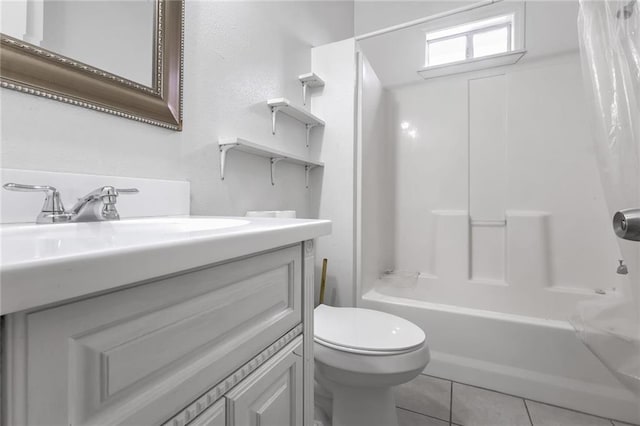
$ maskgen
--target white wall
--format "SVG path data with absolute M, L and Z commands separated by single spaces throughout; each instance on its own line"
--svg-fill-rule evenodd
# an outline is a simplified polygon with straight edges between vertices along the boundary
M 230 153 L 226 179 L 223 183 L 219 177 L 219 156 L 216 142 L 219 137 L 239 136 L 301 155 L 306 154 L 304 126 L 285 118 L 279 123 L 277 136 L 271 136 L 270 113 L 265 100 L 284 95 L 301 104 L 301 90 L 296 76 L 311 69 L 311 47 L 353 36 L 353 2 L 225 2 L 187 1 L 185 20 L 184 131 L 175 132 L 56 102 L 2 89 L 1 167 L 12 168 L 170 179 L 186 179 L 192 182 L 192 214 L 243 215 L 246 210 L 271 209 L 296 209 L 302 217 L 309 216 L 309 193 L 304 184 L 304 171 L 299 166 L 279 164 L 277 183 L 272 187 L 269 180 L 269 165 L 267 160 L 239 153 Z
M 326 85 L 321 91 L 316 91 L 311 104 L 313 112 L 325 120 L 327 124 L 323 131 L 323 135 L 315 134 L 311 144 L 311 149 L 325 164 L 324 170 L 314 176 L 312 215 L 333 221 L 332 234 L 317 241 L 316 261 L 318 270 L 323 258 L 328 258 L 327 288 L 325 295 L 325 303 L 336 306 L 353 306 L 355 302 L 355 234 L 356 230 L 355 209 L 356 188 L 355 183 L 355 114 L 355 81 L 356 75 L 355 42 L 353 38 L 314 48 L 312 54 L 312 70 L 326 81 Z

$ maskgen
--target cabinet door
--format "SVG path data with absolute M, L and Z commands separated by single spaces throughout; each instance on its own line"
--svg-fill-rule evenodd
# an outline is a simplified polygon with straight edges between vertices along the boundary
M 263 366 L 257 370 L 227 395 L 227 406 L 228 426 L 273 426 L 302 425 L 303 412 L 302 399 L 303 370 L 302 345 L 302 338 L 299 337 L 283 349 Z

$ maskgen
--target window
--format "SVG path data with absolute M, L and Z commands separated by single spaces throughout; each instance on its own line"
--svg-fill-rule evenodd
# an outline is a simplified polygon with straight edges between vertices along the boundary
M 427 67 L 457 62 L 513 51 L 513 15 L 506 15 L 426 33 L 426 63 Z

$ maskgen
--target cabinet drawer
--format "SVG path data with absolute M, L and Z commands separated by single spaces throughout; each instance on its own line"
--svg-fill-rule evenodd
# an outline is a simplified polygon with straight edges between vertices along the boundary
M 269 345 L 301 321 L 301 247 L 293 246 L 264 254 L 160 280 L 104 295 L 40 311 L 11 315 L 7 325 L 15 331 L 8 336 L 24 333 L 23 345 L 17 344 L 12 359 L 24 358 L 26 385 L 22 398 L 15 398 L 17 405 L 24 398 L 23 405 L 12 410 L 14 424 L 80 425 L 85 424 L 155 424 L 165 419 Z

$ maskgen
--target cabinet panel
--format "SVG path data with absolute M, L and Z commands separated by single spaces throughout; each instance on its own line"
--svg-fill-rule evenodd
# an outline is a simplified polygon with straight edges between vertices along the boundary
M 196 271 L 69 304 L 26 314 L 15 314 L 11 323 L 25 329 L 23 344 L 11 344 L 15 349 L 11 356 L 26 359 L 26 391 L 12 402 L 16 415 L 11 424 L 81 425 L 86 424 L 156 424 L 164 420 L 268 346 L 301 321 L 301 248 L 295 246 L 202 270 Z
M 299 337 L 257 370 L 227 395 L 228 426 L 271 426 L 302 425 L 303 421 L 303 359 L 301 355 L 302 349 L 302 337 Z

